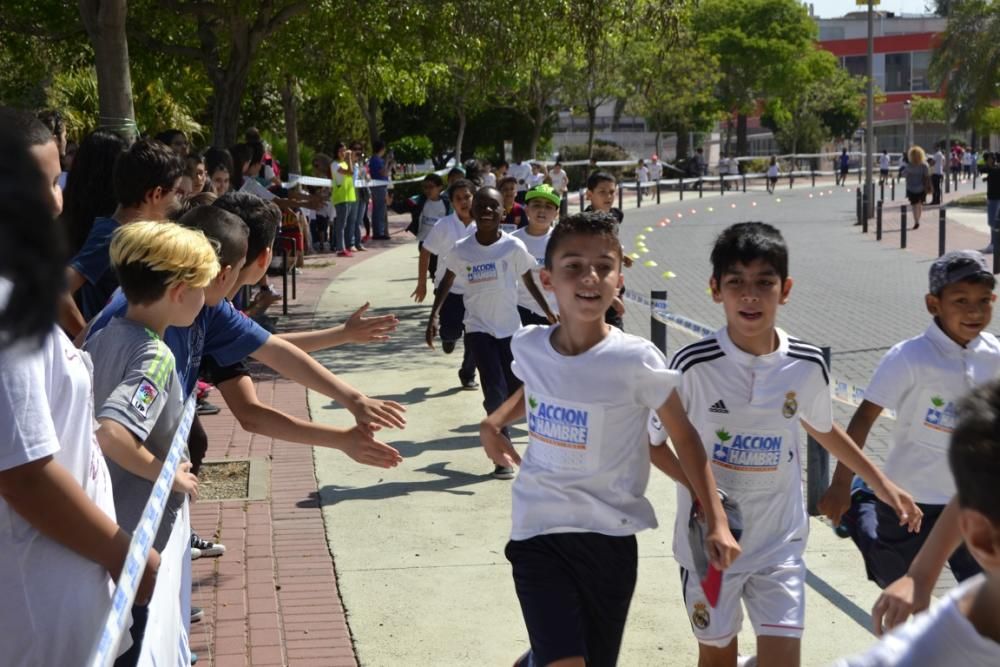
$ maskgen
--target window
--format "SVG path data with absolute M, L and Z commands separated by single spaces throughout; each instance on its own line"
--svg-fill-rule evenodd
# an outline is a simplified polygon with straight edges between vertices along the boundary
M 820 41 L 835 40 L 843 40 L 845 37 L 845 30 L 843 26 L 828 26 L 820 25 Z
M 928 78 L 928 71 L 932 54 L 927 51 L 911 53 L 911 90 L 918 91 L 927 91 L 932 90 L 931 84 Z
M 845 56 L 843 59 L 843 66 L 852 76 L 863 77 L 867 76 L 867 56 L 862 55 L 860 56 Z
M 904 53 L 894 53 L 885 55 L 885 91 L 888 92 L 910 91 L 910 52 Z

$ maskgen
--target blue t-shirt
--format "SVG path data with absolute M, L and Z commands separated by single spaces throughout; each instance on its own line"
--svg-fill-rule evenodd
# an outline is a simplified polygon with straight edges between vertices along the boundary
M 199 367 L 203 356 L 210 356 L 221 366 L 230 366 L 248 357 L 268 340 L 270 333 L 235 308 L 227 299 L 215 306 L 207 306 L 202 309 L 190 327 L 168 327 L 163 339 L 174 355 L 176 370 L 184 390 L 185 399 L 192 393 L 197 383 Z M 124 316 L 127 309 L 127 302 L 121 290 L 117 290 L 108 304 L 93 323 L 87 335 L 88 340 L 95 333 L 106 326 L 113 317 Z
M 71 261 L 70 266 L 78 272 L 86 281 L 78 290 L 74 298 L 85 320 L 90 320 L 105 306 L 118 285 L 117 277 L 112 269 L 110 259 L 110 245 L 113 234 L 120 224 L 112 218 L 97 217 L 83 246 Z
M 370 158 L 368 163 L 370 176 L 374 180 L 386 180 L 385 169 L 385 162 L 380 156 L 376 155 Z

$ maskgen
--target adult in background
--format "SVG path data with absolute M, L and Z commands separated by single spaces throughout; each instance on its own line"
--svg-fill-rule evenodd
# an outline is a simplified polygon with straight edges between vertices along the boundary
M 945 156 L 939 145 L 937 152 L 933 155 L 933 168 L 931 184 L 932 184 L 932 198 L 931 205 L 939 205 L 941 202 L 941 187 L 945 172 Z
M 983 179 L 987 184 L 987 214 L 988 230 L 1000 230 L 1000 164 L 997 153 L 986 152 L 984 156 Z M 991 243 L 981 251 L 985 254 L 994 253 L 994 247 L 991 234 Z
M 387 221 L 387 211 L 386 204 L 388 189 L 388 185 L 373 185 L 371 189 L 372 205 L 372 239 L 377 240 L 389 240 Z M 373 154 L 369 161 L 368 166 L 370 178 L 374 181 L 389 181 L 390 179 L 385 159 L 386 145 L 383 140 L 376 140 L 373 145 Z
M 918 145 L 908 149 L 908 161 L 905 171 L 906 195 L 912 207 L 914 222 L 914 230 L 918 228 L 926 195 L 933 186 L 925 153 Z
M 354 236 L 353 250 L 358 252 L 366 250 L 364 244 L 370 240 L 371 233 L 370 229 L 371 223 L 368 214 L 368 206 L 371 195 L 368 185 L 356 188 L 356 205 L 353 212 L 354 218 L 353 224 Z M 354 179 L 356 183 L 360 181 L 367 181 L 368 177 L 366 169 L 366 163 L 362 143 L 355 141 L 350 146 L 354 167 Z

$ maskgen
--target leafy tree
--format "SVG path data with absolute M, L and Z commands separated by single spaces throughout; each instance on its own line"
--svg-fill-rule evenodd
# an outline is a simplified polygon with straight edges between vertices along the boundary
M 421 135 L 408 135 L 395 140 L 392 145 L 396 160 L 401 164 L 412 164 L 421 163 L 430 158 L 433 152 L 433 144 L 428 137 Z
M 756 111 L 758 101 L 784 92 L 790 84 L 789 70 L 812 49 L 817 29 L 804 6 L 794 0 L 703 0 L 692 14 L 692 25 L 704 48 L 718 56 L 722 77 L 716 92 L 723 110 L 736 116 L 737 152 L 744 155 L 747 150 L 747 115 Z M 732 131 L 732 115 L 727 123 L 727 144 Z

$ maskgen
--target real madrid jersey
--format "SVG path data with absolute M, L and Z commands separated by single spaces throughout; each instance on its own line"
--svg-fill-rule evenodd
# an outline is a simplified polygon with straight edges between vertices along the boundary
M 883 471 L 895 483 L 911 494 L 919 504 L 946 504 L 955 493 L 955 486 L 947 461 L 948 442 L 955 423 L 955 403 L 973 387 L 1000 376 L 1000 342 L 991 334 L 984 332 L 963 347 L 947 336 L 936 323 L 932 323 L 923 334 L 899 343 L 889 350 L 878 366 L 865 393 L 865 399 L 880 406 L 898 412 L 892 436 L 892 444 Z
M 594 532 L 614 536 L 629 535 L 657 525 L 653 508 L 644 496 L 650 472 L 649 452 L 645 435 L 645 415 L 662 406 L 681 381 L 678 372 L 668 370 L 665 358 L 649 341 L 612 328 L 608 336 L 588 351 L 574 356 L 564 356 L 552 347 L 551 337 L 561 325 L 550 327 L 531 326 L 523 328 L 512 338 L 513 372 L 523 381 L 529 440 L 512 492 L 512 540 L 522 540 L 541 534 L 567 532 Z
M 739 503 L 743 513 L 742 554 L 732 565 L 731 572 L 752 572 L 802 554 L 809 529 L 801 486 L 801 420 L 823 433 L 833 429 L 828 370 L 819 349 L 787 336 L 777 328 L 778 348 L 768 355 L 756 356 L 737 348 L 724 328 L 700 341 L 680 349 L 671 361 L 671 368 L 682 372 L 681 395 L 688 417 L 701 436 L 718 487 Z M 692 500 L 687 490 L 678 484 L 678 504 L 674 538 L 674 556 L 684 568 L 694 569 L 687 525 Z

